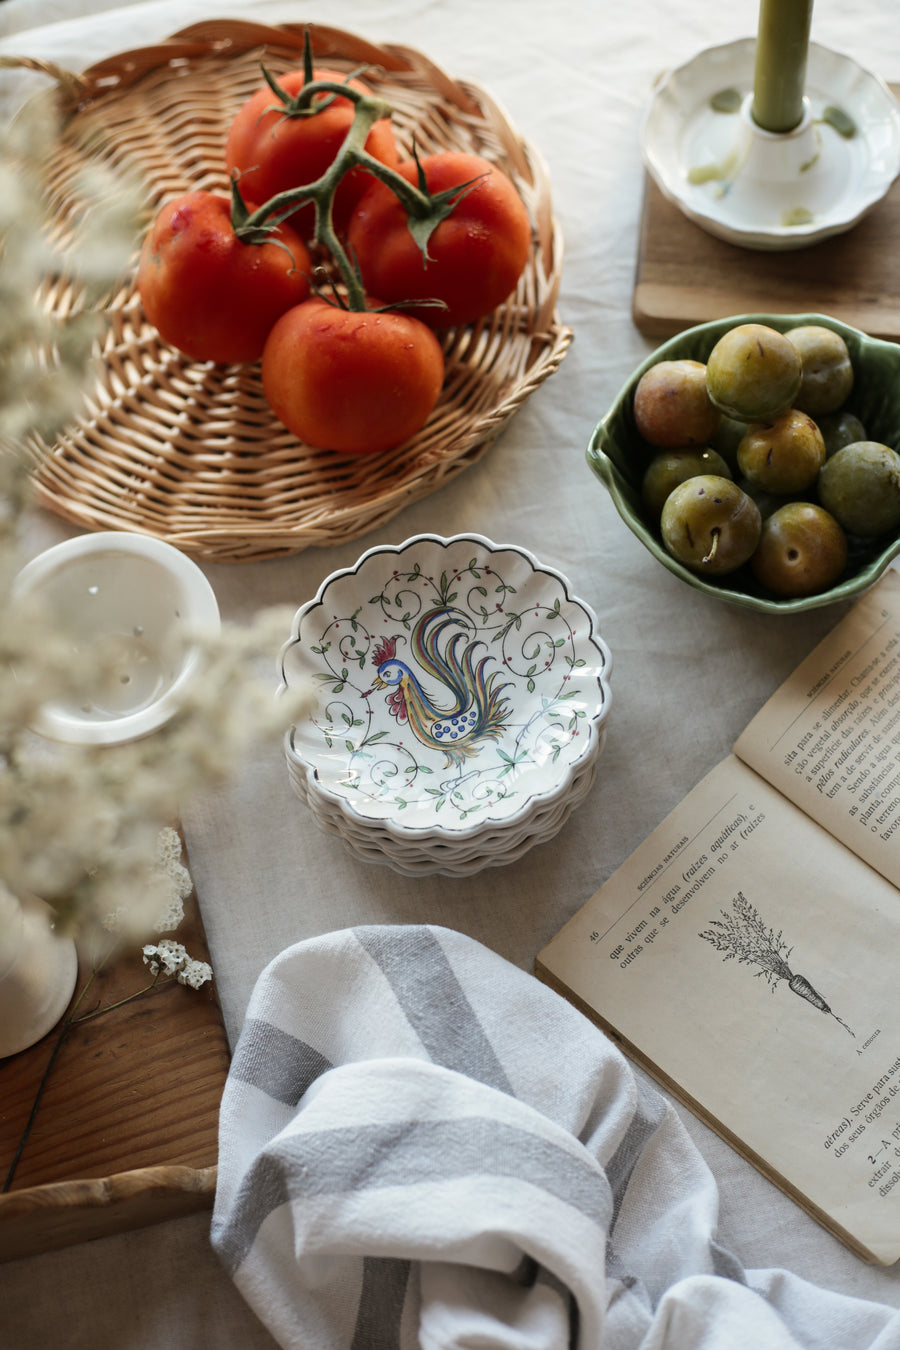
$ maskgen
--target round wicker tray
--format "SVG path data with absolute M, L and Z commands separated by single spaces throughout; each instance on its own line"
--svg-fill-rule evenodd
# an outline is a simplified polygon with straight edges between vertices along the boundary
M 163 342 L 144 318 L 131 278 L 110 298 L 96 379 L 80 416 L 40 459 L 34 477 L 39 504 L 87 529 L 129 529 L 155 535 L 196 556 L 218 562 L 258 560 L 354 539 L 433 491 L 479 459 L 524 400 L 559 366 L 572 339 L 555 312 L 563 245 L 552 214 L 547 173 L 538 154 L 519 137 L 498 105 L 481 88 L 452 79 L 425 57 L 407 47 L 374 45 L 341 30 L 310 24 L 314 54 L 336 69 L 370 66 L 365 78 L 391 103 L 400 150 L 454 149 L 476 153 L 501 166 L 516 182 L 534 225 L 532 257 L 513 296 L 486 320 L 445 334 L 446 381 L 437 407 L 422 432 L 392 453 L 353 458 L 310 449 L 275 420 L 263 396 L 258 365 L 230 366 L 191 362 Z M 139 177 L 153 212 L 170 197 L 195 188 L 228 190 L 221 149 L 235 111 L 261 83 L 260 61 L 277 74 L 301 63 L 305 24 L 270 26 L 219 19 L 188 27 L 154 47 L 118 54 L 73 77 L 52 70 L 66 121 L 50 169 L 50 209 L 64 222 L 73 182 L 90 157 Z M 78 302 L 64 277 L 52 279 L 46 303 L 62 314 Z

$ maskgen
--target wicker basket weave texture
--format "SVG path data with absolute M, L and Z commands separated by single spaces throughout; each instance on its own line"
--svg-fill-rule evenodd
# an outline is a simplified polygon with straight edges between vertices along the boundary
M 522 403 L 560 364 L 573 336 L 556 314 L 563 244 L 551 208 L 548 176 L 538 153 L 518 136 L 501 108 L 481 88 L 451 79 L 427 58 L 403 46 L 378 47 L 340 30 L 310 25 L 315 57 L 344 72 L 366 65 L 365 79 L 390 103 L 401 153 L 454 150 L 481 155 L 510 174 L 524 200 L 534 229 L 532 255 L 514 294 L 484 321 L 442 334 L 447 376 L 437 407 L 423 430 L 395 451 L 376 456 L 345 456 L 304 446 L 275 419 L 263 395 L 259 367 L 194 363 L 164 343 L 144 318 L 132 273 L 108 299 L 96 376 L 81 415 L 53 447 L 42 447 L 35 478 L 39 502 L 64 518 L 88 528 L 135 530 L 155 535 L 198 557 L 217 562 L 258 560 L 351 540 L 385 522 L 409 503 L 431 493 L 480 458 Z M 304 25 L 269 26 L 219 19 L 194 25 L 160 44 L 109 58 L 74 78 L 50 69 L 67 119 L 47 175 L 52 233 L 65 243 L 79 218 L 78 179 L 87 161 L 98 160 L 139 181 L 151 217 L 166 200 L 193 189 L 228 190 L 222 151 L 230 119 L 261 83 L 260 61 L 277 75 L 301 63 Z M 61 315 L 80 303 L 70 278 L 49 279 L 44 303 Z

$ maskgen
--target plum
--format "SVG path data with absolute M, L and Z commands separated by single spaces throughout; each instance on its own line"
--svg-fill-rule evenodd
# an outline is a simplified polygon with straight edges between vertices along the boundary
M 769 492 L 786 495 L 804 492 L 814 483 L 826 459 L 824 439 L 816 423 L 806 414 L 794 409 L 789 409 L 771 422 L 754 424 L 749 427 L 738 448 L 738 464 L 742 474 Z
M 659 361 L 649 368 L 640 379 L 634 393 L 633 408 L 636 425 L 641 436 L 652 446 L 663 448 L 705 447 L 719 425 L 721 414 L 711 401 L 707 389 L 705 364 L 692 360 Z
M 716 343 L 707 360 L 707 387 L 712 401 L 725 415 L 747 423 L 766 421 L 776 417 L 791 407 L 802 380 L 802 363 L 799 353 L 787 337 L 766 325 L 749 323 L 730 328 Z
M 888 446 L 875 441 L 863 441 L 844 446 L 826 461 L 819 475 L 818 494 L 822 506 L 832 514 L 848 533 L 865 538 L 874 538 L 900 527 L 900 455 Z
M 846 410 L 842 410 L 834 414 L 818 417 L 816 420 L 825 442 L 826 458 L 830 458 L 836 451 L 846 445 L 869 439 L 863 424 L 857 415 Z
M 849 351 L 843 338 L 834 330 L 818 325 L 803 325 L 788 331 L 786 336 L 801 356 L 802 375 L 800 388 L 792 403 L 795 407 L 815 417 L 836 412 L 846 401 L 853 387 L 854 373 Z
M 756 503 L 731 480 L 718 475 L 701 475 L 685 480 L 670 493 L 663 506 L 660 525 L 664 544 L 671 555 L 699 574 L 719 575 L 734 571 L 750 558 L 757 545 L 761 530 L 761 516 Z
M 759 582 L 772 593 L 783 598 L 808 596 L 824 591 L 837 581 L 846 566 L 848 551 L 846 535 L 837 520 L 819 505 L 793 500 L 781 507 L 764 520 L 758 545 L 750 560 L 751 569 Z
M 720 455 L 713 450 L 674 449 L 661 452 L 652 460 L 645 473 L 642 482 L 642 499 L 649 514 L 655 522 L 659 520 L 664 502 L 673 489 L 688 478 L 704 474 L 714 474 L 731 479 L 730 469 Z

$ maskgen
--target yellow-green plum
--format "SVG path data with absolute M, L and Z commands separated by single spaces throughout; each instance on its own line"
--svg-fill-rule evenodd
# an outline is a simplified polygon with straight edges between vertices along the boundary
M 662 509 L 660 525 L 663 542 L 669 553 L 697 574 L 720 575 L 734 571 L 748 560 L 757 546 L 761 531 L 761 516 L 756 503 L 731 480 L 718 475 L 700 475 L 684 481 L 669 494 Z
M 759 543 L 750 560 L 751 570 L 765 589 L 782 598 L 802 597 L 821 593 L 837 582 L 846 566 L 848 547 L 845 532 L 831 514 L 815 503 L 794 501 L 781 506 L 763 522 Z
M 717 452 L 726 462 L 733 476 L 737 470 L 737 452 L 738 446 L 747 429 L 747 424 L 736 420 L 723 414 L 719 427 L 710 440 L 709 447 Z
M 643 477 L 641 491 L 645 508 L 654 522 L 659 520 L 664 502 L 673 489 L 688 478 L 703 474 L 715 474 L 727 478 L 731 477 L 730 468 L 715 450 L 705 449 L 677 449 L 662 451 L 653 458 Z
M 853 387 L 854 373 L 850 354 L 844 339 L 835 331 L 821 325 L 803 325 L 788 331 L 786 335 L 801 357 L 802 374 L 800 387 L 792 405 L 816 417 L 836 412 L 846 401 Z
M 740 476 L 735 480 L 738 484 L 757 504 L 763 521 L 776 510 L 795 498 L 782 494 L 772 493 L 746 477 Z M 812 492 L 808 499 L 814 499 Z
M 707 360 L 707 387 L 712 400 L 726 416 L 748 423 L 770 420 L 791 407 L 802 380 L 802 365 L 799 353 L 787 337 L 766 325 L 751 323 L 729 329 L 716 343 Z
M 874 538 L 900 527 L 900 455 L 888 446 L 875 441 L 863 441 L 844 446 L 827 460 L 818 478 L 818 494 L 821 505 L 833 515 L 848 533 L 865 538 Z
M 772 421 L 750 425 L 738 448 L 738 464 L 742 474 L 769 492 L 785 495 L 803 492 L 814 483 L 826 459 L 824 439 L 815 421 L 807 414 L 794 409 L 789 409 Z
M 721 414 L 711 401 L 707 389 L 705 364 L 686 359 L 657 362 L 647 370 L 637 384 L 633 399 L 635 422 L 640 435 L 652 446 L 662 448 L 705 447 L 721 421 Z
M 839 449 L 846 445 L 868 439 L 865 427 L 857 415 L 846 410 L 842 410 L 834 414 L 817 417 L 816 421 L 825 442 L 826 458 L 830 458 Z

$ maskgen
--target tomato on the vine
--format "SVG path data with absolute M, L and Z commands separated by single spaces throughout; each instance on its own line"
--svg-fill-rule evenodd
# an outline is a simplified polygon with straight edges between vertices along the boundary
M 310 292 L 311 259 L 305 243 L 287 226 L 279 226 L 267 242 L 247 243 L 236 237 L 231 218 L 231 202 L 220 194 L 199 190 L 182 195 L 163 206 L 145 239 L 137 272 L 137 287 L 147 319 L 166 341 L 192 359 L 230 364 L 258 360 L 271 327 L 284 312 L 307 298 Z
M 315 96 L 315 112 L 293 115 L 283 110 L 271 88 L 265 84 L 240 108 L 229 128 L 225 148 L 225 161 L 229 174 L 238 173 L 241 191 L 263 205 L 282 191 L 315 182 L 331 165 L 354 120 L 355 106 L 351 99 L 325 91 Z M 336 228 L 342 231 L 353 208 L 372 180 L 368 173 L 355 167 L 340 182 L 333 203 L 333 220 Z M 400 161 L 390 120 L 382 119 L 373 124 L 364 147 L 376 159 L 394 168 Z M 290 224 L 305 238 L 311 237 L 314 229 L 314 209 L 306 204 L 290 217 Z M 296 69 L 278 77 L 277 84 L 289 95 L 296 96 L 305 84 L 304 70 Z M 313 79 L 344 83 L 363 93 L 369 92 L 364 84 L 332 70 L 314 68 Z
M 353 213 L 347 231 L 348 247 L 357 259 L 365 287 L 389 304 L 410 300 L 439 299 L 445 307 L 412 307 L 408 310 L 433 328 L 451 327 L 476 320 L 488 314 L 510 295 L 525 267 L 531 251 L 531 227 L 526 208 L 510 178 L 483 158 L 458 152 L 442 152 L 398 165 L 398 172 L 412 184 L 417 184 L 420 165 L 429 193 L 436 194 L 460 185 L 460 195 L 451 213 L 437 225 L 427 240 L 427 258 L 410 229 L 407 212 L 387 183 L 373 181 Z M 475 179 L 471 187 L 461 187 Z
M 281 422 L 303 442 L 317 448 L 355 454 L 393 449 L 420 430 L 436 405 L 445 375 L 442 347 L 432 331 L 413 317 L 398 311 L 358 311 L 342 308 L 317 295 L 284 314 L 272 328 L 264 349 L 261 368 L 264 392 L 272 409 Z

